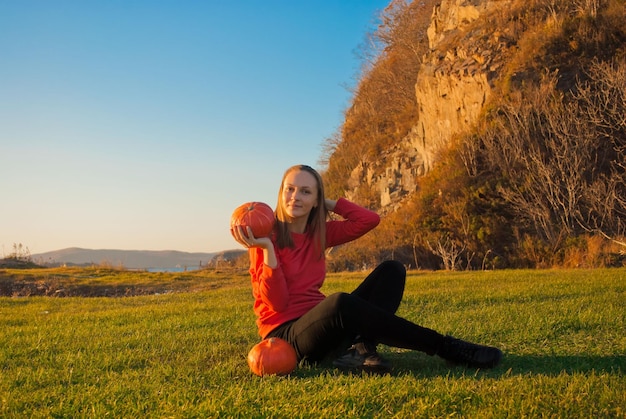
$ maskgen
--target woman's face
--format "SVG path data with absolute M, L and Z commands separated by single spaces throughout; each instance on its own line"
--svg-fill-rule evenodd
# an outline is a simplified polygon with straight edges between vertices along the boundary
M 294 221 L 301 220 L 306 222 L 312 209 L 318 205 L 318 187 L 316 178 L 310 173 L 300 170 L 293 170 L 286 175 L 283 185 L 282 197 L 282 201 L 286 214 Z

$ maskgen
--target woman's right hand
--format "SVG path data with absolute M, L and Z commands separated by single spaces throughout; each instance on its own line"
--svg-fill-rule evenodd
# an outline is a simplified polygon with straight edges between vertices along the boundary
M 245 227 L 240 226 L 236 226 L 233 230 L 233 236 L 236 241 L 246 248 L 259 247 L 257 248 L 267 249 L 273 246 L 271 239 L 267 237 L 261 238 L 255 238 L 250 227 Z
M 237 242 L 246 248 L 254 248 L 254 247 L 263 249 L 264 259 L 264 263 L 270 267 L 273 268 L 277 267 L 278 263 L 273 243 L 269 237 L 259 238 L 255 238 L 250 227 L 246 227 L 246 232 L 242 226 L 236 226 L 233 231 L 233 236 Z

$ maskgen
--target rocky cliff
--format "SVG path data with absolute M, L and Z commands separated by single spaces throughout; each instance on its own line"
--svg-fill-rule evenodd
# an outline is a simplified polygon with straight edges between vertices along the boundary
M 416 179 L 431 168 L 440 149 L 451 141 L 454 136 L 470 129 L 479 117 L 493 90 L 494 82 L 500 75 L 504 58 L 510 45 L 505 34 L 500 33 L 495 26 L 474 24 L 481 19 L 485 21 L 489 15 L 510 5 L 511 0 L 443 0 L 433 11 L 430 25 L 427 32 L 430 51 L 423 57 L 422 64 L 416 72 L 415 97 L 419 108 L 418 122 L 400 143 L 380 156 L 376 161 L 362 161 L 352 172 L 350 176 L 348 198 L 355 194 L 358 188 L 364 185 L 374 189 L 380 196 L 379 204 L 383 212 L 394 209 L 402 198 L 416 189 Z

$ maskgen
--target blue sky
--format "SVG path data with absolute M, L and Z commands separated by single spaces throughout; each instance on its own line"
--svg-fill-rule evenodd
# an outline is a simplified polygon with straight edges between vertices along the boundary
M 318 167 L 322 142 L 337 130 L 351 97 L 348 87 L 352 87 L 361 64 L 357 51 L 388 1 L 361 0 L 311 1 L 135 1 L 131 0 L 67 1 L 0 0 L 0 50 L 3 56 L 0 71 L 0 243 L 4 255 L 11 252 L 15 242 L 25 245 L 33 254 L 70 247 L 214 252 L 239 247 L 228 232 L 231 210 L 245 201 L 263 201 L 275 207 L 280 179 L 287 166 L 302 163 Z

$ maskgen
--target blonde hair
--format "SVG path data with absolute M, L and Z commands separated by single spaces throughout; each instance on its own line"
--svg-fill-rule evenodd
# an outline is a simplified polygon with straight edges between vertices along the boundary
M 317 187 L 317 199 L 318 205 L 312 209 L 307 220 L 307 224 L 306 233 L 316 241 L 321 258 L 325 250 L 326 240 L 326 220 L 328 216 L 328 209 L 326 208 L 323 181 L 320 174 L 316 170 L 309 166 L 305 165 L 296 165 L 287 169 L 284 173 L 278 194 L 278 201 L 275 212 L 276 218 L 276 242 L 279 248 L 294 247 L 294 243 L 289 230 L 288 225 L 290 221 L 285 209 L 282 197 L 284 188 L 285 179 L 292 171 L 304 171 L 310 173 L 316 179 Z

